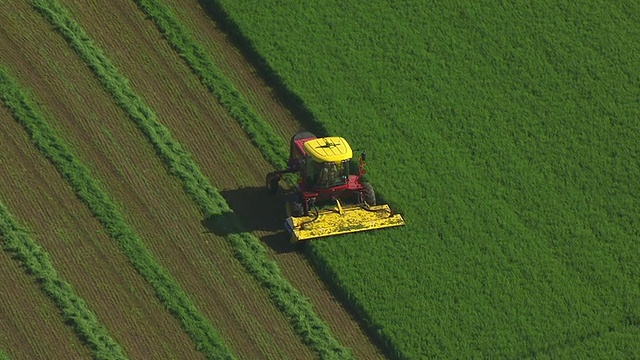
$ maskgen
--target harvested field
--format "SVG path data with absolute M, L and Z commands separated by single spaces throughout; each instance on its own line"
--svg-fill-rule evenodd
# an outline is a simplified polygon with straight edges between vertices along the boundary
M 125 350 L 128 355 L 137 358 L 143 358 L 150 355 L 162 358 L 179 358 L 187 354 L 195 359 L 198 355 L 190 341 L 181 330 L 178 323 L 156 300 L 150 288 L 128 263 L 116 245 L 108 236 L 86 207 L 78 200 L 69 186 L 29 141 L 25 132 L 11 117 L 0 122 L 0 151 L 7 160 L 0 182 L 0 188 L 12 190 L 2 194 L 7 205 L 18 218 L 22 219 L 46 251 L 52 254 L 54 265 L 62 277 L 71 282 L 76 290 Z
M 4 251 L 0 251 L 0 266 L 2 273 L 0 284 L 0 327 L 0 347 L 13 359 L 34 359 L 47 357 L 54 358 L 60 358 L 71 357 L 79 359 L 86 359 L 90 358 L 89 349 L 82 344 L 70 327 L 65 325 L 59 311 L 45 295 L 32 277 L 25 273 L 24 269 L 19 266 L 19 262 L 11 258 L 10 254 Z M 15 181 L 8 181 L 13 174 L 3 171 L 0 175 L 0 200 L 6 204 L 9 195 L 13 192 Z M 14 160 L 6 150 L 5 141 L 6 135 L 0 141 L 0 166 L 4 170 Z M 0 124 L 5 124 L 13 122 L 10 114 L 4 107 L 0 107 Z M 5 130 L 3 126 L 1 131 L 4 135 Z
M 198 309 L 208 316 L 239 357 L 246 358 L 310 358 L 311 354 L 292 333 L 286 321 L 270 304 L 261 289 L 256 286 L 228 251 L 228 247 L 222 238 L 206 233 L 197 210 L 183 195 L 183 191 L 168 175 L 141 134 L 102 92 L 92 76 L 78 63 L 70 63 L 53 55 L 60 52 L 51 50 L 45 59 L 31 60 L 39 63 L 34 68 L 51 65 L 50 71 L 57 74 L 46 87 L 41 84 L 36 88 L 50 90 L 38 94 L 58 120 L 60 129 L 80 151 L 82 158 L 89 159 L 94 166 L 96 176 L 105 183 L 118 202 L 122 203 L 128 220 L 147 243 L 151 250 L 194 300 Z M 176 98 L 171 91 L 172 84 L 181 84 L 180 78 L 190 76 L 186 70 L 158 82 L 152 95 L 165 99 Z M 167 48 L 165 54 L 154 57 L 154 61 L 175 57 L 177 65 L 158 65 L 169 74 L 183 65 Z M 51 94 L 61 93 L 71 83 L 78 94 L 84 94 L 83 98 L 61 98 Z M 179 91 L 195 99 L 210 96 L 205 92 L 190 91 L 187 85 Z M 165 116 L 186 116 L 190 110 L 181 101 L 175 112 Z M 43 42 L 56 45 L 62 40 L 50 33 L 51 38 Z M 66 114 L 52 105 L 63 103 L 67 106 Z M 194 108 L 199 112 L 215 114 L 215 110 Z M 204 108 L 216 102 L 199 100 Z M 135 25 L 144 24 L 141 18 L 135 18 Z M 92 120 L 85 114 L 96 114 Z

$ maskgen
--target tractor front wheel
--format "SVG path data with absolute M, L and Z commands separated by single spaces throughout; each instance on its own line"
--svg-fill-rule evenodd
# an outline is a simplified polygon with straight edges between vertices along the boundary
M 376 204 L 376 199 L 375 192 L 372 185 L 369 183 L 367 183 L 366 182 L 362 184 L 363 188 L 363 192 L 362 193 L 364 201 L 370 206 L 375 206 Z

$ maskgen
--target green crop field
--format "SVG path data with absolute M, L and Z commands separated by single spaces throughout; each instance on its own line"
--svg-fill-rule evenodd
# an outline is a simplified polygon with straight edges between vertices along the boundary
M 205 2 L 237 34 L 236 39 L 286 91 L 282 93 L 311 115 L 307 126 L 328 134 L 344 136 L 356 147 L 365 147 L 369 156 L 369 177 L 383 197 L 406 215 L 408 226 L 403 229 L 353 235 L 347 239 L 312 242 L 314 256 L 354 309 L 364 317 L 370 331 L 398 358 L 447 357 L 488 357 L 569 356 L 584 344 L 593 357 L 608 358 L 614 348 L 627 355 L 638 354 L 640 314 L 639 252 L 640 128 L 640 42 L 640 6 L 631 2 L 469 2 L 294 2 L 220 0 Z

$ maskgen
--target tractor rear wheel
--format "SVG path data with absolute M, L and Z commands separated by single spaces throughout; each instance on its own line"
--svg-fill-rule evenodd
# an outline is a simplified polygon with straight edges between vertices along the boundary
M 276 194 L 278 190 L 279 187 L 280 175 L 273 173 L 268 173 L 266 177 L 266 185 L 267 189 L 270 194 Z
M 289 193 L 286 197 L 286 202 L 288 215 L 291 216 L 298 217 L 304 215 L 304 208 L 302 202 L 300 201 L 300 197 L 298 193 Z
M 375 192 L 372 185 L 369 183 L 364 182 L 366 183 L 362 183 L 363 189 L 363 198 L 366 203 L 371 206 L 375 206 L 376 204 L 376 199 Z

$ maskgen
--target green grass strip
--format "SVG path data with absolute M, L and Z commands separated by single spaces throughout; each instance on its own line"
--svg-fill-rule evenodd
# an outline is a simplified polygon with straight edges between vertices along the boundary
M 84 165 L 76 154 L 56 133 L 24 93 L 3 71 L 2 75 L 3 83 L 8 83 L 7 89 L 12 91 L 3 91 L 5 102 L 12 111 L 16 119 L 30 135 L 32 141 L 39 151 L 49 159 L 74 190 L 79 198 L 84 202 L 116 242 L 135 268 L 151 286 L 162 303 L 179 321 L 185 331 L 195 343 L 197 349 L 210 359 L 230 359 L 234 358 L 229 350 L 208 320 L 197 310 L 188 297 L 163 267 L 157 263 L 142 241 L 126 222 L 122 213 L 103 189 L 100 183 L 92 177 L 88 167 Z
M 49 254 L 39 246 L 27 230 L 23 229 L 9 212 L 5 205 L 0 202 L 0 237 L 4 250 L 12 254 L 29 273 L 36 278 L 45 293 L 59 309 L 64 320 L 69 323 L 81 340 L 89 346 L 95 359 L 127 359 L 122 348 L 109 334 L 107 330 L 98 320 L 96 316 L 87 306 L 84 300 L 76 294 L 71 285 L 60 278 L 51 261 Z M 16 119 L 23 124 L 39 121 L 38 115 L 33 111 L 33 107 L 17 84 L 9 76 L 5 69 L 0 66 L 0 97 Z
M 0 349 L 0 360 L 10 360 L 10 358 L 4 351 Z
M 170 133 L 158 120 L 155 114 L 131 88 L 126 80 L 87 35 L 55 1 L 35 0 L 31 3 L 56 27 L 72 47 L 87 64 L 115 100 L 145 134 L 168 167 L 170 173 L 180 179 L 185 190 L 192 198 L 206 217 L 222 217 L 225 221 L 216 222 L 225 233 L 234 232 L 226 237 L 233 246 L 235 255 L 250 274 L 265 287 L 274 303 L 287 317 L 302 340 L 323 358 L 351 358 L 350 352 L 337 342 L 326 325 L 314 312 L 310 302 L 285 279 L 276 263 L 269 259 L 263 244 L 257 238 L 246 232 L 221 195 L 201 172 L 188 152 L 176 141 L 172 138 Z M 154 9 L 158 9 L 159 4 L 155 3 Z M 174 19 L 171 15 L 168 19 Z

